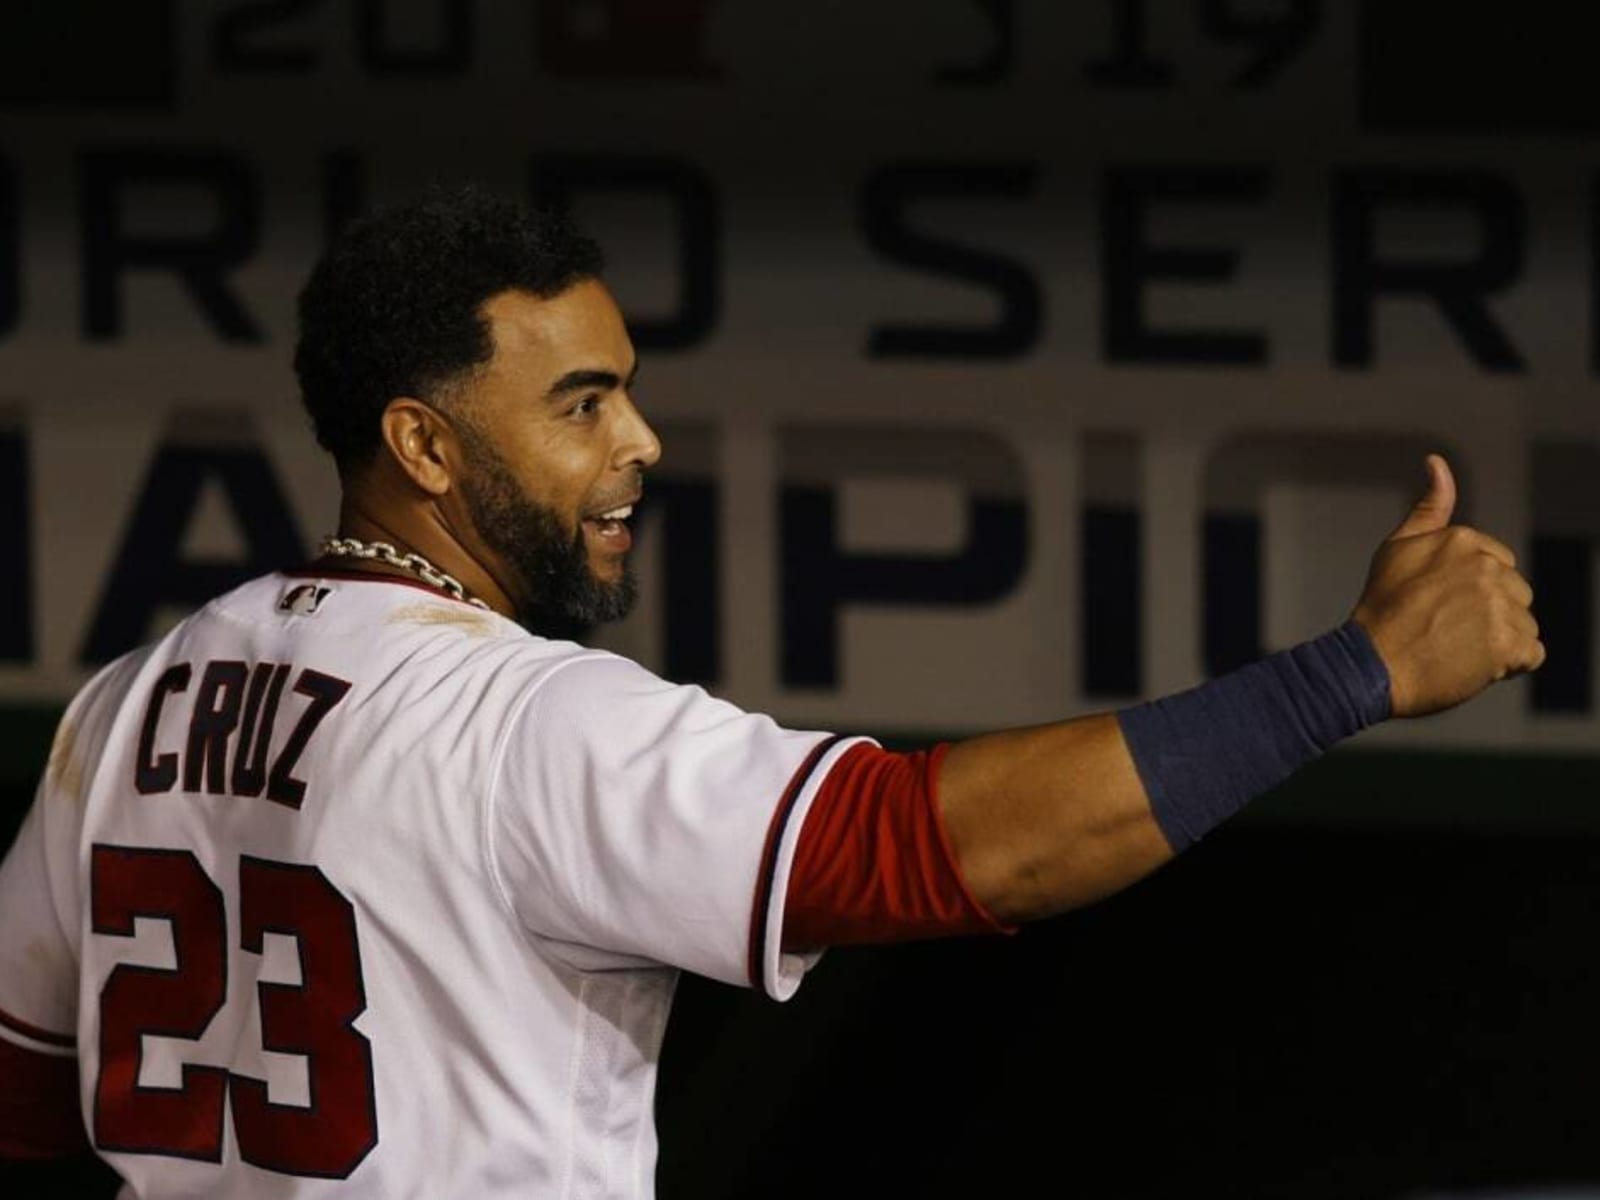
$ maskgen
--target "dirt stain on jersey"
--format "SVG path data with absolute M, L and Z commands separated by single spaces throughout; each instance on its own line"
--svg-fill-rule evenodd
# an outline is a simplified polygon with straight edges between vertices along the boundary
M 28 940 L 24 948 L 24 957 L 47 978 L 52 977 L 62 966 L 60 953 L 41 935 Z
M 393 610 L 388 619 L 391 624 L 409 624 L 458 627 L 472 637 L 491 637 L 495 631 L 495 624 L 490 616 L 475 609 L 462 606 L 421 603 L 406 606 Z
M 56 796 L 80 805 L 84 800 L 84 763 L 78 747 L 78 727 L 71 718 L 63 718 L 54 739 L 47 767 L 47 777 Z

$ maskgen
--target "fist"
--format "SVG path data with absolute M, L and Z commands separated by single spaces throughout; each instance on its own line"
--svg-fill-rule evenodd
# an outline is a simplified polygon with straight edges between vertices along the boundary
M 1537 669 L 1546 657 L 1530 607 L 1533 590 L 1516 568 L 1513 551 L 1497 540 L 1469 527 L 1449 524 L 1457 500 L 1454 478 L 1444 458 L 1432 454 L 1426 459 L 1430 480 L 1427 492 L 1375 552 L 1365 589 L 1353 615 L 1369 635 L 1390 674 L 1392 711 L 1395 716 L 1422 716 L 1458 705 L 1505 677 Z

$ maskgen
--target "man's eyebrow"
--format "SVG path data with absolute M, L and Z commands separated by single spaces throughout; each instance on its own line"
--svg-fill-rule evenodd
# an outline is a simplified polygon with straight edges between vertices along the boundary
M 640 366 L 636 363 L 625 382 L 614 372 L 596 369 L 578 369 L 568 372 L 556 380 L 546 394 L 547 398 L 558 398 L 573 392 L 593 388 L 604 390 L 614 390 L 620 387 L 632 387 L 637 379 Z

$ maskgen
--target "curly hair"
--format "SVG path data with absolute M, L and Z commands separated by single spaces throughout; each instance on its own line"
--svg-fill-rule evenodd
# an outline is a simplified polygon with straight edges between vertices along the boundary
M 434 189 L 419 199 L 375 214 L 349 225 L 314 268 L 298 299 L 299 337 L 293 363 L 317 439 L 342 468 L 368 461 L 380 442 L 380 416 L 391 399 L 405 395 L 430 400 L 493 355 L 492 336 L 480 308 L 490 297 L 511 289 L 549 298 L 581 280 L 598 277 L 604 263 L 599 246 L 554 213 L 527 209 L 473 185 L 446 190 Z

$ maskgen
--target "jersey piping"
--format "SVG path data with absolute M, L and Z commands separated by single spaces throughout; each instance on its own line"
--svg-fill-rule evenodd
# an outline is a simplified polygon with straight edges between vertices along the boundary
M 40 1044 L 40 1046 L 58 1052 L 64 1051 L 75 1052 L 77 1044 L 76 1036 L 54 1033 L 37 1027 L 0 1009 L 0 1027 L 22 1039 Z
M 795 773 L 772 817 L 758 875 L 751 916 L 747 972 L 752 987 L 762 989 L 767 946 L 767 921 L 778 861 L 778 849 L 793 810 L 807 783 L 826 754 L 842 740 L 842 735 L 833 735 L 816 745 Z

